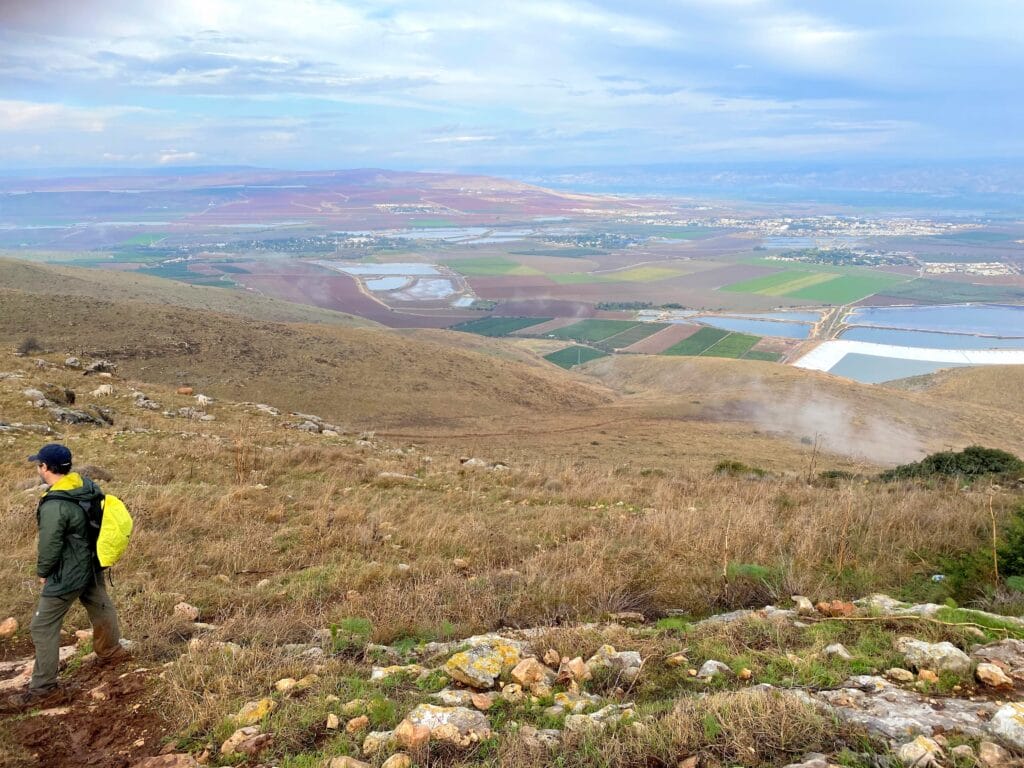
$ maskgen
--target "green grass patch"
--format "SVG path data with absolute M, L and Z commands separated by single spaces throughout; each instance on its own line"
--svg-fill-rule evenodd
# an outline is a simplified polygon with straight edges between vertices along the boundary
M 651 231 L 651 236 L 656 237 L 677 240 L 692 240 L 706 238 L 722 232 L 718 229 L 700 227 L 674 228 L 669 228 L 657 227 Z
M 569 369 L 577 365 L 607 356 L 607 353 L 588 347 L 574 345 L 544 356 L 549 361 L 565 369 Z
M 777 296 L 787 295 L 792 291 L 798 291 L 816 284 L 830 281 L 837 277 L 833 274 L 822 272 L 811 272 L 799 270 L 785 270 L 778 273 L 735 283 L 724 287 L 720 290 L 730 292 L 753 293 L 758 295 Z
M 729 331 L 706 327 L 701 329 L 696 333 L 688 338 L 676 343 L 661 353 L 662 355 L 677 356 L 695 356 L 700 354 L 729 335 Z
M 965 283 L 919 278 L 885 290 L 885 295 L 927 302 L 944 303 L 1018 301 L 1024 300 L 1024 288 L 1013 286 L 976 285 Z
M 563 328 L 551 331 L 549 335 L 562 339 L 592 342 L 598 342 L 619 334 L 639 324 L 633 321 L 587 319 Z
M 517 262 L 502 256 L 493 256 L 443 261 L 442 264 L 466 276 L 477 277 L 515 275 L 519 276 L 532 275 L 542 275 L 541 271 L 533 268 L 524 266 Z
M 490 337 L 505 336 L 515 331 L 549 321 L 553 318 L 519 317 L 487 317 L 462 323 L 451 327 L 454 330 Z
M 409 222 L 409 226 L 419 228 L 436 228 L 457 227 L 458 223 L 451 220 L 441 219 L 418 219 Z
M 151 233 L 149 234 L 140 234 L 121 242 L 120 246 L 151 246 L 168 236 L 166 233 Z
M 777 362 L 783 357 L 778 353 L 759 350 L 750 350 L 742 356 L 742 359 L 766 361 L 771 362 Z
M 732 333 L 702 352 L 700 356 L 706 356 L 738 359 L 750 351 L 752 347 L 760 341 L 761 337 L 738 333 Z

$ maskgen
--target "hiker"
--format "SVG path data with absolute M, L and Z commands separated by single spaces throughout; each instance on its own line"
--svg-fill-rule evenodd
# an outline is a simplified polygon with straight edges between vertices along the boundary
M 77 599 L 85 606 L 93 629 L 93 648 L 100 664 L 114 664 L 129 655 L 121 646 L 118 616 L 103 584 L 105 571 L 96 555 L 95 538 L 88 532 L 86 512 L 80 502 L 86 504 L 104 495 L 91 480 L 72 472 L 72 453 L 66 446 L 54 443 L 46 445 L 27 460 L 36 463 L 39 475 L 48 488 L 37 508 L 39 536 L 36 574 L 43 589 L 30 628 L 35 650 L 35 660 L 29 690 L 14 703 L 27 707 L 57 696 L 60 632 L 64 617 Z

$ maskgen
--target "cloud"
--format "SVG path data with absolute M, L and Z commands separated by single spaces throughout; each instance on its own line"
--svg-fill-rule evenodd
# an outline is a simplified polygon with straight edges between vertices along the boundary
M 90 133 L 99 133 L 105 131 L 110 122 L 127 115 L 143 113 L 147 110 L 135 107 L 108 107 L 82 108 L 59 103 L 46 103 L 0 99 L 0 132 L 45 132 L 80 131 Z
M 197 161 L 200 157 L 199 153 L 192 151 L 183 152 L 173 149 L 169 150 L 164 150 L 159 153 L 157 157 L 157 163 L 160 165 L 181 164 L 185 164 Z

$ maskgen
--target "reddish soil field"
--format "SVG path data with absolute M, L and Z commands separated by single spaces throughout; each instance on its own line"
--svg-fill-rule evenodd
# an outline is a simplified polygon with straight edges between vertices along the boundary
M 673 345 L 695 334 L 703 326 L 684 324 L 674 324 L 669 327 L 661 330 L 644 339 L 619 351 L 626 353 L 653 354 L 659 354 Z
M 504 301 L 498 304 L 492 314 L 500 316 L 510 316 L 565 317 L 577 319 L 597 316 L 599 314 L 591 304 L 579 302 L 560 300 L 532 299 L 522 299 L 516 300 Z
M 361 291 L 357 281 L 352 277 L 313 265 L 296 261 L 278 262 L 247 262 L 240 265 L 248 273 L 231 275 L 236 282 L 268 296 L 285 300 L 344 312 L 366 318 L 390 327 L 401 328 L 444 328 L 467 319 L 479 317 L 479 313 L 461 313 L 454 311 L 407 310 L 403 311 L 393 310 L 379 303 Z
M 558 318 L 516 331 L 510 335 L 517 336 L 532 336 L 543 335 L 555 330 L 565 327 L 580 321 L 576 316 L 571 318 Z
M 554 283 L 546 277 L 540 276 L 532 277 L 510 276 L 508 277 L 472 277 L 467 280 L 474 291 L 484 299 L 498 300 L 509 299 L 525 296 L 542 298 L 550 293 L 556 287 Z

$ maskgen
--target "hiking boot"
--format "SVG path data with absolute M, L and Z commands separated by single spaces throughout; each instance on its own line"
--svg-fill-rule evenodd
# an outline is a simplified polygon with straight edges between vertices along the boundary
M 104 657 L 96 656 L 96 664 L 102 667 L 113 667 L 131 660 L 132 656 L 131 652 L 127 650 L 124 646 L 119 645 L 114 651 Z
M 3 713 L 12 713 L 21 712 L 33 709 L 38 709 L 63 703 L 66 698 L 66 693 L 62 688 L 55 686 L 47 689 L 30 689 L 25 692 L 10 695 L 3 701 L 2 708 Z

